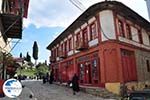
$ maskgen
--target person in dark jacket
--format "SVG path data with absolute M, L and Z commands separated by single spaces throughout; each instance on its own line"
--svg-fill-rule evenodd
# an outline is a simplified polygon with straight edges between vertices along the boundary
M 43 84 L 47 83 L 46 82 L 46 76 L 43 76 Z
M 54 78 L 54 76 L 53 69 L 50 74 L 50 78 L 49 83 L 52 84 L 53 84 Z
M 72 83 L 73 95 L 77 94 L 75 93 L 79 91 L 79 82 L 78 84 L 79 79 L 77 75 L 75 73 L 72 79 Z

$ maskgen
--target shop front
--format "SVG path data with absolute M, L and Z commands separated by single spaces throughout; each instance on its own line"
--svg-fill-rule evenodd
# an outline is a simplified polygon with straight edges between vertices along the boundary
M 61 68 L 59 69 L 61 69 L 61 73 L 60 74 L 62 78 L 61 77 L 62 81 L 63 82 L 67 82 L 71 81 L 74 74 L 74 68 L 73 59 L 65 61 L 60 64 Z
M 95 52 L 93 53 L 79 57 L 76 59 L 78 68 L 79 81 L 81 85 L 85 85 L 98 86 L 100 83 L 100 66 L 99 62 L 100 64 L 100 59 L 98 55 L 98 52 Z
M 59 64 L 58 63 L 56 64 L 51 64 L 51 67 L 54 72 L 54 81 L 59 81 L 59 67 L 58 69 Z

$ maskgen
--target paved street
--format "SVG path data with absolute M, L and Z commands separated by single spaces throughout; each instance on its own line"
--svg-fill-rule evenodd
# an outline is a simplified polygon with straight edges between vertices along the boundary
M 23 92 L 22 93 L 17 100 L 103 100 L 102 98 L 93 96 L 85 93 L 80 92 L 75 95 L 72 94 L 72 90 L 69 88 L 64 87 L 52 84 L 53 85 L 47 84 L 49 83 L 45 84 L 41 84 L 43 83 L 40 81 L 26 81 L 21 83 L 25 85 L 25 88 L 23 88 Z M 9 99 L 6 97 L 2 99 L 0 99 L 1 100 L 11 100 L 13 99 Z M 33 96 L 33 98 L 31 99 L 29 99 L 29 95 L 32 94 Z

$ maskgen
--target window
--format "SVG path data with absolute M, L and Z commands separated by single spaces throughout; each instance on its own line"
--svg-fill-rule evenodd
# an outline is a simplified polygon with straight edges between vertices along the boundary
M 149 46 L 150 44 L 150 34 L 149 36 Z
M 131 40 L 132 40 L 132 36 L 130 27 L 127 23 L 126 28 L 127 38 Z
M 94 23 L 90 25 L 90 40 L 95 40 L 93 39 L 97 38 L 96 28 L 96 24 Z
M 61 44 L 61 51 L 59 52 L 63 52 L 63 48 L 64 50 L 63 45 L 64 44 Z
M 150 64 L 149 60 L 146 60 L 147 70 L 149 73 L 150 71 Z
M 12 1 L 10 3 L 10 9 L 12 13 L 15 9 L 15 3 L 16 2 Z
M 57 58 L 59 55 L 59 47 L 57 47 L 56 50 L 57 53 L 56 54 Z
M 76 38 L 76 47 L 78 47 L 80 42 L 81 42 L 81 38 L 80 33 L 81 32 L 77 33 Z
M 66 53 L 67 50 L 67 40 L 64 44 L 64 49 Z
M 51 51 L 51 55 L 53 58 L 54 54 L 53 50 L 51 50 Z
M 58 53 L 60 56 L 60 52 L 62 51 L 62 48 L 60 44 Z
M 79 64 L 80 76 L 80 80 L 83 80 L 84 76 L 84 65 L 83 64 Z
M 125 35 L 123 27 L 123 22 L 119 20 L 118 24 L 119 28 L 119 32 L 122 37 L 125 37 Z
M 54 57 L 56 57 L 56 49 L 54 49 Z
M 95 80 L 96 79 L 98 78 L 98 68 L 97 70 L 98 63 L 96 59 L 95 58 L 92 62 L 92 76 Z
M 68 51 L 71 51 L 72 47 L 72 39 L 71 37 L 68 41 Z
M 78 41 L 79 41 L 81 37 L 80 36 L 80 31 L 79 34 L 78 32 L 76 36 L 77 40 Z
M 82 34 L 83 38 L 82 38 L 84 43 L 86 44 L 88 41 L 88 32 L 86 27 L 82 32 L 83 36 Z
M 143 40 L 141 30 L 138 30 L 139 39 L 139 43 L 143 44 Z

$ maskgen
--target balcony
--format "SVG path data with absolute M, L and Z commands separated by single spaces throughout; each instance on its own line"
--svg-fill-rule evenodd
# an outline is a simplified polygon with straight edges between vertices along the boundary
M 59 57 L 64 59 L 65 58 L 67 57 L 67 53 L 65 52 L 60 51 L 59 53 Z
M 4 32 L 3 35 L 4 33 L 7 37 L 8 38 L 17 38 L 21 39 L 22 37 L 22 27 L 23 17 L 27 17 L 27 13 L 28 9 L 29 0 L 23 0 L 20 2 L 17 0 L 2 0 L 0 3 L 0 13 L 2 24 L 4 28 Z
M 76 50 L 79 50 L 80 51 L 88 49 L 88 42 L 86 42 L 82 40 L 78 41 L 76 41 Z
M 56 60 L 56 58 L 52 56 L 50 56 L 50 62 L 55 62 Z

